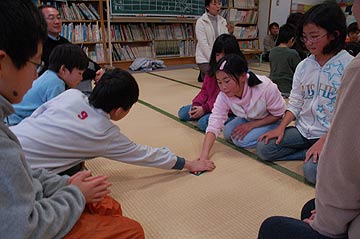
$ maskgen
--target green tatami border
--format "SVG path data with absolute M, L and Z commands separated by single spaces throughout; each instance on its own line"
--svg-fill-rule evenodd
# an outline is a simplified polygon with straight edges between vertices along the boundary
M 217 141 L 229 147 L 250 157 L 269 166 L 274 169 L 283 173 L 295 179 L 308 185 L 313 186 L 305 181 L 304 177 L 274 162 L 269 162 L 259 159 L 257 155 L 243 148 L 240 148 L 228 142 L 224 139 L 219 137 L 217 137 Z M 204 132 L 200 131 L 196 126 L 188 122 L 179 120 L 179 118 L 164 110 L 147 102 L 140 99 L 139 98 L 138 102 L 143 105 L 156 111 L 186 126 L 196 130 L 201 133 L 204 134 Z
M 146 73 L 157 77 L 158 77 L 168 80 L 172 81 L 186 85 L 200 89 L 202 88 L 200 87 L 199 86 L 188 83 L 174 79 L 160 75 L 156 74 L 157 73 L 148 72 Z

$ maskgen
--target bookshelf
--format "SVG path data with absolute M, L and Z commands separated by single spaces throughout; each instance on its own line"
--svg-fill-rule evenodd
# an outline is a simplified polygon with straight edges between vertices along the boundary
M 222 0 L 222 4 L 223 6 L 220 14 L 229 22 L 234 25 L 234 36 L 238 39 L 239 45 L 242 50 L 246 48 L 245 52 L 250 55 L 251 53 L 258 54 L 259 50 L 258 23 L 258 17 L 259 13 L 258 8 L 259 4 L 259 0 Z
M 165 64 L 168 65 L 194 63 L 195 49 L 196 44 L 195 42 L 194 27 L 196 22 L 195 18 L 158 17 L 146 17 L 114 16 L 110 18 L 110 23 L 111 41 L 106 37 L 107 44 L 112 44 L 112 63 L 114 66 L 127 68 L 136 57 L 146 57 L 164 60 Z
M 108 62 L 108 58 L 106 48 L 105 36 L 103 0 L 82 0 L 84 1 L 76 0 L 38 0 L 38 5 L 51 5 L 56 7 L 61 15 L 62 23 L 62 30 L 61 35 L 74 44 L 80 45 L 87 55 L 90 58 L 99 64 L 105 64 Z
M 195 33 L 195 28 L 196 18 L 190 15 L 196 12 L 192 12 L 189 16 L 180 15 L 176 16 L 151 15 L 147 16 L 143 14 L 114 14 L 114 10 L 118 4 L 131 3 L 129 0 L 123 1 L 115 1 L 111 2 L 107 0 L 37 0 L 38 4 L 52 5 L 56 7 L 61 15 L 62 23 L 62 31 L 61 35 L 66 38 L 72 43 L 80 45 L 91 59 L 102 65 L 106 64 L 127 69 L 136 57 L 148 57 L 156 59 L 164 60 L 166 65 L 185 64 L 195 63 L 195 48 L 196 44 Z M 198 8 L 205 9 L 201 1 L 195 1 L 199 6 L 191 11 L 199 11 Z

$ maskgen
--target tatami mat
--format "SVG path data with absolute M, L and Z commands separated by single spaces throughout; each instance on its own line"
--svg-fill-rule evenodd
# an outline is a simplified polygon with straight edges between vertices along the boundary
M 161 71 L 151 72 L 151 74 L 152 74 L 168 78 L 173 79 L 186 83 L 191 84 L 200 88 L 201 88 L 202 84 L 202 83 L 197 81 L 198 73 L 199 75 L 199 70 L 197 70 L 193 68 L 189 68 L 187 69 L 182 69 L 166 71 Z
M 314 196 L 314 189 L 272 168 L 218 142 L 215 142 L 212 158 L 217 166 L 215 171 L 205 173 L 199 176 L 192 175 L 185 171 L 165 170 L 129 165 L 101 158 L 87 162 L 87 166 L 96 174 L 105 174 L 110 176 L 112 195 L 120 201 L 125 215 L 142 223 L 147 239 L 163 239 L 242 238 L 256 238 L 260 224 L 266 217 L 274 215 L 284 215 L 298 217 L 302 206 L 306 201 Z M 158 147 L 166 146 L 179 155 L 193 160 L 198 156 L 203 138 L 203 134 L 141 104 L 137 103 L 132 109 L 129 115 L 117 123 L 125 134 L 136 142 Z

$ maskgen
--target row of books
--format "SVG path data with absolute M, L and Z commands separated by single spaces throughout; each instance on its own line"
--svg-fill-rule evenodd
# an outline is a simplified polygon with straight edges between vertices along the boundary
M 102 41 L 102 37 L 101 28 L 99 27 L 98 23 L 93 24 L 91 23 L 88 24 L 84 23 L 80 23 L 76 24 L 72 23 L 65 24 L 65 22 L 62 26 L 62 30 L 61 35 L 66 38 L 71 42 L 75 43 L 82 42 L 97 42 Z
M 105 62 L 104 49 L 103 44 L 95 44 L 95 46 L 83 46 L 82 48 L 89 58 L 94 61 L 99 63 L 104 62 Z
M 155 24 L 143 23 L 135 24 L 129 23 L 131 24 L 113 24 L 110 26 L 111 36 L 111 41 L 135 41 L 158 40 L 177 40 L 194 39 L 193 27 L 192 24 L 186 24 L 188 23 L 180 24 L 177 23 L 173 24 Z
M 190 39 L 194 39 L 193 28 L 192 24 L 182 24 L 177 23 L 173 24 L 158 24 L 154 25 L 154 29 L 155 37 L 156 40 L 175 40 Z
M 139 41 L 150 40 L 154 38 L 153 33 L 151 28 L 147 23 L 133 24 L 129 23 L 131 24 L 113 24 L 110 26 L 111 36 L 111 40 L 114 41 Z M 108 40 L 108 36 L 106 36 L 106 40 Z
M 256 26 L 246 26 L 248 27 L 235 26 L 234 29 L 233 35 L 238 39 L 244 39 L 253 38 L 257 38 L 258 36 L 258 27 Z
M 188 41 L 158 41 L 156 42 L 155 53 L 157 57 L 181 56 L 194 56 L 195 54 L 195 43 L 192 39 Z
M 239 45 L 241 49 L 259 49 L 259 40 L 252 40 L 248 41 L 239 41 Z
M 258 1 L 252 0 L 235 0 L 231 1 L 231 0 L 229 2 L 229 7 L 240 8 L 246 8 L 244 9 L 252 8 L 256 8 L 258 4 Z
M 228 21 L 229 21 L 235 25 L 238 24 L 245 24 L 243 23 L 250 24 L 256 24 L 258 19 L 258 11 L 251 10 L 245 11 L 232 8 L 233 9 L 229 9 L 228 16 Z
M 112 57 L 113 61 L 132 60 L 133 60 L 140 57 L 144 57 L 153 58 L 154 54 L 153 47 L 153 45 L 151 44 L 144 46 L 132 46 L 125 44 L 124 45 L 120 43 L 114 43 L 113 46 Z
M 44 4 L 51 5 L 57 8 L 63 20 L 67 20 L 71 21 L 76 20 L 99 20 L 100 16 L 98 12 L 91 3 L 86 4 L 84 3 L 62 3 L 54 1 L 50 2 L 47 2 Z

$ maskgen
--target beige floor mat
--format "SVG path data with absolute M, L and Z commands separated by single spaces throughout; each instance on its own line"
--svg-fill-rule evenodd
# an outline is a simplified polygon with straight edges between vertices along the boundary
M 256 238 L 259 227 L 262 221 L 269 216 L 276 215 L 283 215 L 298 217 L 303 204 L 314 195 L 314 189 L 278 171 L 240 153 L 218 142 L 215 142 L 212 158 L 218 166 L 214 172 L 208 172 L 198 176 L 192 175 L 185 171 L 164 170 L 130 165 L 100 158 L 87 162 L 87 166 L 96 174 L 105 174 L 110 176 L 112 195 L 121 202 L 125 215 L 140 222 L 143 225 L 147 239 L 199 239 L 217 238 L 221 239 L 242 238 Z M 197 158 L 204 135 L 141 104 L 136 104 L 126 118 L 117 123 L 128 137 L 136 142 L 158 147 L 166 146 L 179 155 L 192 159 Z
M 202 83 L 197 81 L 199 70 L 197 70 L 193 68 L 190 68 L 186 69 L 181 69 L 165 71 L 150 72 L 153 74 L 165 77 L 183 82 L 197 86 L 201 88 L 202 84 Z

